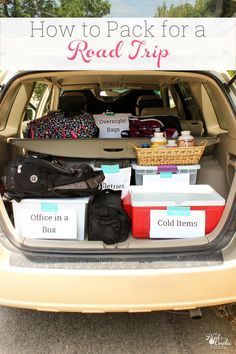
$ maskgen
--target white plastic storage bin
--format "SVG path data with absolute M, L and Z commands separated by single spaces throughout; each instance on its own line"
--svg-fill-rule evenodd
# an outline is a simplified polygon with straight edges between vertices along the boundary
M 196 184 L 197 175 L 197 171 L 200 169 L 200 165 L 195 165 L 167 166 L 169 165 L 161 166 L 142 166 L 135 163 L 130 164 L 135 171 L 135 181 L 136 185 L 143 185 L 143 176 L 146 175 L 159 175 L 157 174 L 163 175 L 163 178 L 169 177 L 170 179 L 171 175 L 179 174 L 188 174 L 189 176 L 189 184 L 194 185 L 192 184 Z
M 13 209 L 15 228 L 21 237 L 38 239 L 75 240 L 84 240 L 86 229 L 87 206 L 90 198 L 57 199 L 49 199 L 24 199 L 20 202 L 13 201 Z

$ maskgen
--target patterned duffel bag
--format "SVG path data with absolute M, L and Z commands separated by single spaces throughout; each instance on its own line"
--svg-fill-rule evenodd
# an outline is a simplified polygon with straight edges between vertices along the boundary
M 40 118 L 34 120 L 28 123 L 25 135 L 26 138 L 38 139 L 51 138 L 73 139 L 82 138 L 93 138 L 98 137 L 99 130 L 95 123 L 94 117 L 89 113 L 77 113 L 73 112 L 69 113 L 61 112 L 52 112 L 47 115 Z

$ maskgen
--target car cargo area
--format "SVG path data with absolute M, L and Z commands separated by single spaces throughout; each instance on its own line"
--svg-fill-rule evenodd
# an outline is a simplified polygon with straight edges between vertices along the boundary
M 224 88 L 213 75 L 203 72 L 136 71 L 132 72 L 80 71 L 74 72 L 35 72 L 23 73 L 6 85 L 2 92 L 0 108 L 0 169 L 1 183 L 0 218 L 3 231 L 10 242 L 28 250 L 60 252 L 74 251 L 83 252 L 97 251 L 110 252 L 139 252 L 165 250 L 185 250 L 207 246 L 223 236 L 226 229 L 235 230 L 235 221 L 232 215 L 235 204 L 236 130 L 235 111 L 224 93 Z M 16 185 L 9 190 L 9 165 L 17 157 L 30 156 L 51 163 L 56 161 L 72 171 L 79 170 L 81 165 L 88 165 L 97 175 L 101 174 L 104 178 L 97 189 L 120 191 L 120 205 L 130 224 L 128 235 L 125 240 L 110 242 L 88 238 L 92 225 L 91 207 L 94 193 L 67 192 L 65 187 L 57 187 L 54 194 L 21 195 Z M 31 183 L 37 185 L 39 177 L 33 168 L 29 173 Z M 186 131 L 191 145 L 181 145 L 182 131 Z M 21 161 L 13 174 L 15 179 L 25 170 Z M 106 219 L 95 227 L 102 233 L 106 234 Z M 83 117 L 82 126 L 77 129 L 78 120 Z M 68 122 L 74 118 L 73 125 L 68 129 Z M 164 143 L 158 141 L 158 133 Z

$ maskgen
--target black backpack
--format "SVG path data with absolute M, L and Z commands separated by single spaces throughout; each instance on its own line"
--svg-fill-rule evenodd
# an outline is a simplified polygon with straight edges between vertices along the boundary
M 65 163 L 56 160 L 48 161 L 35 156 L 27 155 L 29 156 L 17 156 L 8 164 L 6 171 L 6 198 L 20 200 L 23 198 L 36 197 L 65 197 L 88 196 L 96 193 L 105 177 L 102 171 L 94 171 L 91 166 L 84 164 L 78 165 L 77 169 L 69 168 Z
M 121 195 L 121 191 L 117 191 L 106 189 L 101 191 L 92 197 L 89 204 L 88 221 L 88 241 L 102 241 L 107 244 L 113 244 L 124 241 L 128 238 L 130 227 L 130 222 L 128 217 L 123 208 L 122 204 Z

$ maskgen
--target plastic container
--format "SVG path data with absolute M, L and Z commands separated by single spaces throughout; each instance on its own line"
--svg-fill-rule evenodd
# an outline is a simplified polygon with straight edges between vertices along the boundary
M 181 147 L 191 147 L 195 146 L 195 140 L 193 136 L 191 134 L 190 136 L 190 131 L 183 131 L 182 130 L 181 135 L 178 139 L 178 146 Z
M 58 240 L 66 240 L 71 239 L 84 240 L 86 229 L 87 206 L 90 198 L 56 199 L 51 198 L 49 199 L 24 199 L 20 202 L 13 201 L 13 210 L 15 227 L 20 236 L 26 238 Z
M 209 185 L 194 185 L 181 188 L 171 188 L 167 191 L 164 191 L 160 188 L 155 190 L 137 186 L 130 187 L 132 218 L 132 233 L 135 238 L 150 238 L 150 224 L 151 220 L 150 216 L 152 210 L 163 210 L 166 214 L 170 208 L 174 208 L 182 210 L 181 207 L 185 209 L 189 209 L 189 212 L 194 211 L 203 211 L 205 216 L 205 221 L 204 234 L 207 234 L 214 230 L 218 223 L 224 210 L 225 200 L 215 191 Z M 175 238 L 177 233 L 176 223 L 172 228 L 173 235 L 171 232 L 169 238 Z M 187 221 L 189 216 L 184 216 L 183 219 Z M 189 231 L 188 238 L 193 237 Z M 175 214 L 171 219 L 178 218 Z M 160 234 L 156 237 L 162 238 Z M 171 221 L 170 223 L 170 231 L 171 229 Z
M 200 168 L 200 165 L 185 165 L 177 166 L 173 165 L 153 166 L 141 166 L 135 163 L 130 164 L 135 171 L 135 181 L 136 185 L 143 185 L 143 176 L 146 175 L 156 175 L 162 173 L 168 172 L 174 174 L 178 173 L 183 174 L 189 174 L 189 182 L 191 185 L 196 184 L 197 176 L 197 172 Z M 169 175 L 169 179 L 173 176 Z
M 173 148 L 178 147 L 177 143 L 175 142 L 177 141 L 170 139 L 172 140 L 168 140 L 166 147 L 169 148 Z
M 154 135 L 155 136 L 151 138 L 151 145 L 152 143 L 151 147 L 154 148 L 158 148 L 160 146 L 165 146 L 167 143 L 167 139 L 164 137 L 163 132 L 155 132 Z

